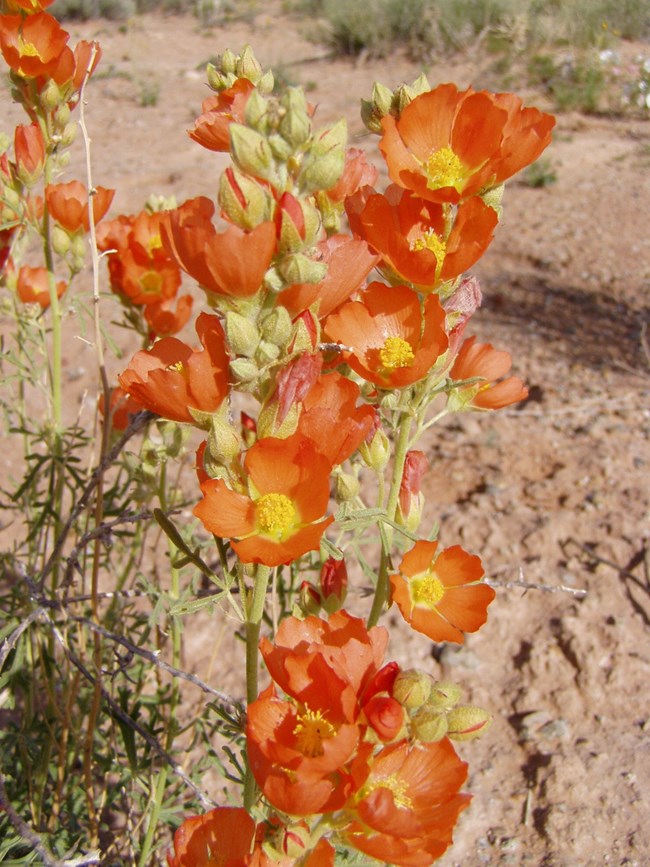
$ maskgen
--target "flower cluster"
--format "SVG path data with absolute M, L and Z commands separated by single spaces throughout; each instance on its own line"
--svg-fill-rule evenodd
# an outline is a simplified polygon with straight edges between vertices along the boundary
M 223 807 L 186 819 L 176 831 L 169 866 L 298 864 L 319 867 L 334 864 L 335 852 L 351 849 L 397 865 L 429 866 L 449 847 L 457 818 L 471 798 L 461 791 L 468 773 L 452 744 L 482 734 L 491 718 L 482 708 L 460 705 L 460 687 L 384 660 L 389 634 L 377 621 L 393 602 L 411 627 L 435 642 L 459 642 L 484 624 L 493 595 L 479 558 L 456 545 L 442 549 L 424 524 L 428 457 L 414 445 L 433 424 L 452 412 L 489 412 L 526 398 L 526 386 L 510 372 L 511 355 L 464 333 L 482 298 L 477 281 L 464 275 L 487 250 L 499 221 L 504 181 L 537 158 L 550 140 L 554 119 L 510 95 L 429 85 L 424 78 L 393 92 L 378 84 L 363 111 L 369 129 L 377 134 L 391 184 L 378 191 L 378 170 L 347 142 L 344 122 L 322 127 L 299 87 L 274 96 L 272 79 L 247 46 L 239 56 L 227 51 L 207 72 L 212 91 L 188 135 L 199 145 L 232 157 L 219 181 L 217 203 L 202 195 L 182 203 L 151 198 L 141 213 L 103 220 L 112 203 L 112 191 L 56 180 L 74 129 L 69 117 L 101 53 L 94 43 L 68 48 L 68 35 L 38 2 L 11 0 L 17 14 L 0 16 L 0 47 L 31 122 L 14 133 L 13 154 L 0 155 L 0 266 L 16 298 L 58 311 L 59 298 L 83 265 L 86 233 L 92 231 L 107 260 L 110 284 L 144 343 L 120 375 L 109 406 L 115 430 L 127 426 L 129 414 L 145 408 L 171 425 L 189 425 L 200 433 L 194 515 L 218 545 L 221 586 L 242 618 L 246 644 L 246 719 L 232 720 L 244 743 L 243 807 Z M 13 263 L 19 239 L 32 226 L 68 268 L 68 281 L 57 279 L 51 255 L 42 267 Z M 191 318 L 194 301 L 178 290 L 190 278 L 205 304 L 194 321 L 199 348 L 176 336 Z M 352 592 L 373 596 L 366 622 L 343 608 Z M 183 538 L 164 515 L 163 527 L 179 547 Z M 271 682 L 258 688 L 259 653 Z

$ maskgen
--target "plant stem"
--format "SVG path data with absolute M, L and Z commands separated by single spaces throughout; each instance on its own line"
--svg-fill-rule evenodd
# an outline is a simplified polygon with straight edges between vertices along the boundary
M 270 570 L 269 566 L 257 565 L 252 597 L 248 613 L 246 631 L 246 683 L 247 705 L 251 704 L 258 697 L 258 648 L 261 622 L 263 615 Z M 255 799 L 255 781 L 247 761 L 246 775 L 244 789 L 244 807 L 250 811 Z
M 396 516 L 399 493 L 410 436 L 412 417 L 407 413 L 403 413 L 400 421 L 396 440 L 391 484 L 386 509 L 387 516 L 390 520 L 394 520 Z M 382 549 L 380 565 L 372 608 L 368 618 L 368 628 L 376 625 L 384 609 L 388 595 L 388 561 L 390 550 Z M 393 532 L 391 527 L 386 525 L 386 535 L 389 545 L 392 540 Z

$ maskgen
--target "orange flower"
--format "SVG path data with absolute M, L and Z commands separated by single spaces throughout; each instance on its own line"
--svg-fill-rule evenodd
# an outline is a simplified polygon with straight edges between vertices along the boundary
M 196 322 L 196 330 L 204 349 L 196 352 L 175 337 L 166 337 L 156 342 L 150 350 L 143 350 L 136 353 L 127 368 L 118 378 L 123 389 L 151 411 L 170 420 L 195 424 L 194 410 L 205 413 L 214 413 L 219 409 L 228 392 L 228 356 L 223 329 L 217 316 L 201 313 Z
M 467 764 L 460 761 L 449 741 L 445 739 L 439 742 L 411 746 L 404 741 L 385 747 L 371 760 L 368 774 L 362 776 L 358 788 L 345 809 L 351 819 L 350 824 L 340 833 L 345 842 L 364 853 L 383 862 L 408 867 L 427 867 L 443 854 L 452 841 L 452 832 L 460 812 L 468 806 L 471 796 L 458 793 L 467 776 Z
M 177 299 L 175 309 L 172 299 L 165 299 L 159 302 L 147 304 L 144 309 L 144 315 L 154 337 L 164 337 L 178 333 L 189 320 L 193 305 L 193 300 L 191 296 L 185 295 Z
M 52 16 L 44 12 L 39 12 L 24 18 L 20 15 L 0 15 L 0 49 L 9 67 L 24 78 L 52 78 L 58 85 L 69 81 L 74 73 L 75 63 L 73 52 L 67 45 L 69 35 Z
M 243 462 L 249 489 L 246 494 L 230 489 L 222 479 L 211 479 L 200 486 L 205 498 L 195 507 L 194 512 L 208 530 L 219 537 L 231 539 L 232 547 L 243 562 L 261 563 L 270 566 L 290 563 L 308 551 L 318 549 L 323 532 L 334 517 L 324 517 L 329 499 L 329 477 L 331 465 L 327 458 L 318 452 L 311 441 L 298 433 L 286 439 L 268 437 L 258 440 L 248 451 Z
M 175 297 L 181 282 L 181 275 L 178 266 L 163 247 L 161 237 L 161 224 L 164 218 L 164 212 L 151 213 L 144 211 L 134 216 L 122 215 L 113 220 L 102 223 L 97 229 L 97 243 L 100 250 L 111 251 L 107 257 L 112 291 L 124 296 L 130 304 L 141 305 L 159 304 Z
M 389 176 L 393 182 L 433 202 L 456 202 L 502 183 L 522 168 L 537 159 L 550 141 L 554 118 L 534 108 L 525 108 L 518 97 L 511 94 L 494 94 L 484 91 L 477 92 L 470 88 L 460 93 L 454 84 L 444 84 L 431 91 L 418 95 L 403 111 L 398 119 L 389 114 L 382 121 L 383 132 L 380 147 L 387 163 Z
M 14 134 L 15 171 L 21 182 L 30 187 L 42 176 L 46 153 L 45 144 L 41 130 L 37 122 L 30 125 L 17 125 Z
M 418 541 L 410 551 L 406 553 L 400 565 L 398 574 L 391 575 L 392 599 L 398 606 L 404 618 L 416 630 L 428 636 L 435 642 L 449 641 L 464 643 L 464 632 L 475 632 L 486 622 L 488 606 L 496 596 L 494 590 L 481 581 L 484 571 L 479 557 L 468 553 L 459 546 L 453 546 L 436 554 L 438 542 Z
M 221 867 L 243 867 L 247 864 L 255 832 L 255 823 L 244 808 L 218 807 L 202 815 L 191 817 L 185 820 L 174 834 L 174 854 L 168 853 L 167 858 L 169 867 L 209 867 L 213 865 Z
M 325 195 L 333 202 L 337 203 L 342 202 L 357 191 L 360 187 L 375 184 L 379 172 L 374 165 L 367 163 L 365 151 L 354 148 L 350 148 L 346 150 L 344 171 L 335 186 L 326 191 Z
M 80 229 L 85 232 L 89 232 L 89 219 L 88 194 L 84 185 L 78 181 L 74 180 L 66 183 L 50 184 L 45 187 L 45 199 L 51 216 L 69 233 L 73 233 Z M 92 197 L 93 220 L 96 225 L 107 213 L 116 191 L 97 186 Z
M 125 392 L 119 385 L 110 390 L 109 406 L 110 416 L 110 425 L 113 430 L 118 431 L 125 431 L 131 421 L 132 417 L 144 409 L 133 397 Z M 103 394 L 100 394 L 98 404 L 99 412 L 103 417 L 105 410 Z
M 359 288 L 379 259 L 370 250 L 367 243 L 360 239 L 356 239 L 338 233 L 315 245 L 315 260 L 324 262 L 328 268 L 325 278 L 319 283 L 294 284 L 288 287 L 279 294 L 277 303 L 287 308 L 293 317 L 318 302 L 318 317 L 323 319 L 344 302 Z
M 335 811 L 343 806 L 352 792 L 353 781 L 346 767 L 357 752 L 361 731 L 355 723 L 329 705 L 328 699 L 346 686 L 326 665 L 312 667 L 320 688 L 315 702 L 309 705 L 301 704 L 278 697 L 272 684 L 248 707 L 246 732 L 248 760 L 252 771 L 265 797 L 278 810 L 296 816 L 307 816 Z
M 205 99 L 202 104 L 202 113 L 197 119 L 192 129 L 188 131 L 189 136 L 207 149 L 225 152 L 229 151 L 230 145 L 229 127 L 232 122 L 243 123 L 246 104 L 250 95 L 255 88 L 254 84 L 246 78 L 238 78 L 231 87 L 224 90 Z
M 349 302 L 328 317 L 325 327 L 328 338 L 349 348 L 344 354 L 345 361 L 363 378 L 383 388 L 401 388 L 423 379 L 447 348 L 448 340 L 445 331 L 445 314 L 436 295 L 431 295 L 425 300 L 423 313 L 416 292 L 405 286 L 390 287 L 374 281 L 361 296 L 359 301 Z
M 366 404 L 357 407 L 357 401 L 360 396 L 360 390 L 357 384 L 335 372 L 320 376 L 302 400 L 302 409 L 298 423 L 298 430 L 313 441 L 326 456 L 334 466 L 341 464 L 355 452 L 374 428 L 377 414 L 375 408 Z
M 388 642 L 388 631 L 382 627 L 373 627 L 369 631 L 362 619 L 354 617 L 342 610 L 331 615 L 327 621 L 311 615 L 303 620 L 289 616 L 281 622 L 273 643 L 263 637 L 260 643 L 260 649 L 270 675 L 285 693 L 301 703 L 316 707 L 323 701 L 323 686 L 314 672 L 328 670 L 345 688 L 330 693 L 326 700 L 337 715 L 355 720 L 359 713 L 362 697 L 380 670 Z
M 476 263 L 491 242 L 498 219 L 496 212 L 475 195 L 462 202 L 455 213 L 451 231 L 447 229 L 445 205 L 423 199 L 395 185 L 390 185 L 384 195 L 373 193 L 368 187 L 358 193 L 346 203 L 352 230 L 365 239 L 382 258 L 384 264 L 405 280 L 431 291 L 441 284 L 454 279 Z
M 51 300 L 49 288 L 49 279 L 48 272 L 45 268 L 39 267 L 33 268 L 25 265 L 20 268 L 17 280 L 17 292 L 20 299 L 23 303 L 37 303 L 44 309 L 50 306 Z M 61 298 L 67 287 L 66 281 L 60 281 L 56 283 L 57 297 Z
M 167 212 L 161 225 L 163 241 L 169 253 L 184 271 L 197 280 L 203 289 L 216 294 L 240 297 L 250 297 L 260 290 L 267 269 L 275 253 L 276 231 L 274 222 L 266 221 L 248 232 L 232 225 L 224 233 L 217 233 L 211 221 L 215 208 L 213 202 L 202 196 L 186 202 L 178 208 Z
M 462 387 L 453 395 L 453 400 L 461 405 L 457 408 L 469 406 L 489 410 L 502 408 L 527 398 L 528 390 L 519 377 L 511 376 L 499 381 L 510 369 L 512 361 L 509 352 L 495 350 L 491 344 L 480 344 L 475 342 L 476 338 L 472 336 L 464 342 L 451 370 L 451 378 L 455 380 L 465 380 L 477 377 L 485 381 Z

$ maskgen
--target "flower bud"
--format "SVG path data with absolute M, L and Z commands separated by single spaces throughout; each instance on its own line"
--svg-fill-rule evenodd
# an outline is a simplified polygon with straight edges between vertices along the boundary
M 450 682 L 436 682 L 433 685 L 428 701 L 429 704 L 439 710 L 449 710 L 455 706 L 462 697 L 462 690 L 457 684 Z
M 260 365 L 264 366 L 276 360 L 280 354 L 280 348 L 274 343 L 266 340 L 262 340 L 259 345 L 255 356 Z
M 227 75 L 234 75 L 236 71 L 237 57 L 228 47 L 218 59 L 219 69 L 220 72 Z
M 353 500 L 359 494 L 360 488 L 359 480 L 353 475 L 348 473 L 340 472 L 336 474 L 335 487 L 335 498 L 337 503 L 343 503 Z
M 378 428 L 370 442 L 363 442 L 359 448 L 359 452 L 365 464 L 376 472 L 383 472 L 389 460 L 391 451 L 389 439 L 382 429 Z
M 232 156 L 239 168 L 244 172 L 271 182 L 277 180 L 272 152 L 268 142 L 259 132 L 237 123 L 231 123 L 229 128 L 230 134 Z
M 337 560 L 330 556 L 322 565 L 320 575 L 320 588 L 324 606 L 328 614 L 332 614 L 343 606 L 347 593 L 348 578 L 346 565 L 344 560 Z
M 229 369 L 234 380 L 241 386 L 255 381 L 259 375 L 259 370 L 255 362 L 247 358 L 238 358 L 230 362 Z
M 303 581 L 300 587 L 298 602 L 301 610 L 307 615 L 315 615 L 319 613 L 321 608 L 321 597 L 319 592 L 309 581 Z
M 230 222 L 246 230 L 250 230 L 271 218 L 273 204 L 271 195 L 254 180 L 229 167 L 222 174 L 220 178 L 218 198 L 221 209 Z
M 49 112 L 53 111 L 61 104 L 62 98 L 61 91 L 55 81 L 50 78 L 45 86 L 44 86 L 39 95 L 39 99 L 42 106 Z
M 290 87 L 282 98 L 282 106 L 287 110 L 280 123 L 279 132 L 288 143 L 295 149 L 307 142 L 311 134 L 311 119 L 308 113 L 306 99 L 301 88 Z
M 268 142 L 273 155 L 278 162 L 287 162 L 293 153 L 292 145 L 278 133 L 271 133 L 268 137 Z
M 434 710 L 427 705 L 423 705 L 411 718 L 411 726 L 412 736 L 423 743 L 430 743 L 440 741 L 447 733 L 448 725 L 446 715 Z
M 229 76 L 223 73 L 216 68 L 214 64 L 208 63 L 206 67 L 206 74 L 209 87 L 216 92 L 220 92 L 228 88 L 234 78 L 234 73 Z
M 219 412 L 211 416 L 209 428 L 209 432 L 204 460 L 209 460 L 211 464 L 215 463 L 227 467 L 240 452 L 242 448 L 242 441 L 236 429 L 227 419 L 227 409 L 223 405 Z
M 273 74 L 271 70 L 267 70 L 262 76 L 257 83 L 257 89 L 264 94 L 271 94 L 273 91 L 275 86 L 275 82 Z
M 58 225 L 53 225 L 51 231 L 51 238 L 53 248 L 58 255 L 65 257 L 71 248 L 71 239 L 67 232 Z
M 261 332 L 263 339 L 281 348 L 287 347 L 293 331 L 293 327 L 290 316 L 285 307 L 277 307 L 270 312 L 263 321 L 261 328 Z
M 225 330 L 229 346 L 237 356 L 244 356 L 250 358 L 254 356 L 260 342 L 260 334 L 255 322 L 248 318 L 236 312 L 230 311 L 226 314 L 225 321 Z
M 461 741 L 471 740 L 480 737 L 492 723 L 492 715 L 484 709 L 474 706 L 460 706 L 455 708 L 447 714 L 448 735 L 452 740 Z
M 408 669 L 400 672 L 397 676 L 393 685 L 392 694 L 395 699 L 404 707 L 408 710 L 416 710 L 426 703 L 431 692 L 432 684 L 432 679 L 427 673 L 414 669 Z
M 403 728 L 405 720 L 404 708 L 395 699 L 385 695 L 375 695 L 364 705 L 363 710 L 369 723 L 382 741 L 387 742 L 393 740 Z
M 255 57 L 252 47 L 247 44 L 244 48 L 241 54 L 236 60 L 235 73 L 238 78 L 246 78 L 255 84 L 260 80 L 263 74 L 263 70 L 260 64 Z
M 71 115 L 71 111 L 68 105 L 65 103 L 58 106 L 55 111 L 53 117 L 55 128 L 63 130 L 68 125 Z
M 306 194 L 310 194 L 320 190 L 328 190 L 336 184 L 344 170 L 345 164 L 345 150 L 347 139 L 347 128 L 345 120 L 341 120 L 333 127 L 315 138 L 305 157 L 298 181 L 301 190 Z
M 46 153 L 45 143 L 42 133 L 38 124 L 34 123 L 30 125 L 19 125 L 15 128 L 14 139 L 15 171 L 19 180 L 27 186 L 31 186 L 37 182 L 43 171 Z
M 364 125 L 373 133 L 381 133 L 381 119 L 386 115 L 390 113 L 393 97 L 392 91 L 388 87 L 376 81 L 373 86 L 371 100 L 362 100 L 361 114 Z
M 280 273 L 288 284 L 307 283 L 319 283 L 324 279 L 327 273 L 327 264 L 323 262 L 318 262 L 301 253 L 293 253 L 282 260 L 278 267 Z
M 247 125 L 256 129 L 260 132 L 264 132 L 265 119 L 268 113 L 268 103 L 262 94 L 261 95 L 256 87 L 250 94 L 247 100 L 244 113 L 245 121 Z

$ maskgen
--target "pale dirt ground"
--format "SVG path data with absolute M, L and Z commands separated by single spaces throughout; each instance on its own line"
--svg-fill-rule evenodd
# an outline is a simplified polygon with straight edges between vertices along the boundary
M 460 544 L 481 555 L 488 574 L 501 581 L 517 580 L 587 591 L 583 599 L 570 593 L 503 588 L 492 606 L 488 625 L 461 650 L 448 649 L 435 661 L 428 640 L 398 627 L 399 616 L 392 613 L 384 621 L 395 628 L 389 657 L 454 678 L 466 689 L 468 701 L 491 708 L 496 722 L 481 742 L 462 745 L 461 754 L 470 762 L 473 803 L 458 825 L 455 844 L 442 861 L 444 867 L 490 865 L 645 865 L 650 863 L 650 698 L 650 484 L 650 365 L 641 336 L 650 316 L 650 170 L 648 121 L 560 116 L 554 142 L 548 152 L 559 180 L 539 191 L 514 181 L 506 191 L 504 220 L 479 269 L 486 302 L 471 324 L 480 337 L 512 352 L 516 370 L 532 387 L 530 400 L 523 407 L 493 415 L 454 417 L 427 445 L 432 462 L 425 527 L 440 519 L 443 544 Z M 304 24 L 281 16 L 274 4 L 267 13 L 220 28 L 204 28 L 191 18 L 143 17 L 122 26 L 104 21 L 69 25 L 73 38 L 99 37 L 104 51 L 100 77 L 90 85 L 87 119 L 92 138 L 95 183 L 119 189 L 111 214 L 137 212 L 150 193 L 175 194 L 180 201 L 198 194 L 214 195 L 223 159 L 195 145 L 185 134 L 207 93 L 202 66 L 210 56 L 250 41 L 262 62 L 280 69 L 290 82 L 305 85 L 324 125 L 344 114 L 354 143 L 375 151 L 358 118 L 358 102 L 376 78 L 391 86 L 414 78 L 422 67 L 401 56 L 361 63 L 327 58 L 327 50 L 304 39 Z M 237 673 L 225 669 L 218 639 L 224 624 L 199 620 L 186 634 L 186 666 L 232 692 L 241 692 Z M 448 80 L 480 87 L 492 84 L 481 59 L 427 66 L 431 84 Z M 71 363 L 70 379 L 76 379 L 92 361 L 80 346 Z M 142 108 L 138 101 L 145 87 L 159 88 L 157 106 Z M 20 116 L 10 107 L 8 122 Z

